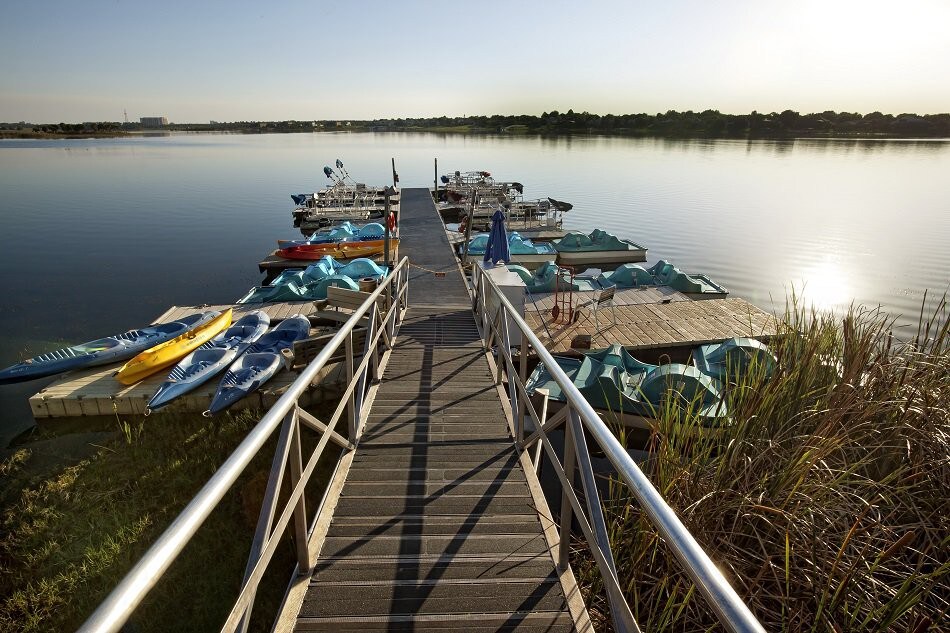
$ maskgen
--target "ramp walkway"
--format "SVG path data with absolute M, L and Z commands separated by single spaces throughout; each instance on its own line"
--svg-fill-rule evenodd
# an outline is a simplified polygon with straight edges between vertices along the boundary
M 400 223 L 401 254 L 410 257 L 410 303 L 374 400 L 298 616 L 296 631 L 384 630 L 459 631 L 576 631 L 542 523 L 551 519 L 540 516 L 514 444 L 474 318 L 469 295 L 428 191 L 421 189 L 403 190 Z
M 575 631 L 535 504 L 519 460 L 470 309 L 411 307 L 401 329 L 361 438 L 298 618 L 297 631 L 365 630 Z

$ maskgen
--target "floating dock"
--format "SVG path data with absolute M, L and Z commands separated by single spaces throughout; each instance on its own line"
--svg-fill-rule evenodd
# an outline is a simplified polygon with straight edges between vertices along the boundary
M 111 364 L 67 373 L 31 397 L 29 402 L 34 418 L 39 419 L 84 416 L 117 415 L 140 415 L 145 413 L 147 403 L 168 374 L 169 369 L 161 371 L 132 386 L 123 385 L 112 376 L 121 365 Z M 260 304 L 186 306 L 172 306 L 155 320 L 153 324 L 169 322 L 199 311 L 233 309 L 235 321 L 248 312 L 258 310 L 266 312 L 274 324 L 295 314 L 318 318 L 322 315 L 333 316 L 322 310 L 326 303 L 309 301 Z M 297 372 L 283 369 L 260 390 L 237 403 L 234 408 L 268 408 L 298 376 Z M 167 411 L 194 413 L 204 412 L 209 406 L 219 382 L 219 377 L 178 398 L 167 407 Z M 329 376 L 332 367 L 323 376 Z
M 591 349 L 601 348 L 620 343 L 635 355 L 638 350 L 689 348 L 705 344 L 719 342 L 732 337 L 751 337 L 766 341 L 777 333 L 775 321 L 771 315 L 742 299 L 732 298 L 697 301 L 685 300 L 672 295 L 658 302 L 629 303 L 636 297 L 648 299 L 651 293 L 635 294 L 623 291 L 627 304 L 599 308 L 596 327 L 591 306 L 579 306 L 573 319 L 562 316 L 555 322 L 550 313 L 553 302 L 547 297 L 539 302 L 539 311 L 532 305 L 526 306 L 525 318 L 550 353 L 564 353 L 580 349 L 571 345 L 578 337 L 589 337 Z M 653 292 L 661 289 L 644 289 Z
M 168 368 L 131 386 L 123 385 L 113 377 L 118 368 L 117 364 L 72 372 L 43 389 L 28 400 L 35 419 L 89 416 L 144 415 L 148 402 L 168 375 Z M 273 405 L 286 388 L 297 378 L 298 373 L 283 369 L 261 389 L 235 404 L 232 409 L 256 408 L 265 409 Z M 221 377 L 209 381 L 171 403 L 161 411 L 185 413 L 200 413 L 208 409 Z

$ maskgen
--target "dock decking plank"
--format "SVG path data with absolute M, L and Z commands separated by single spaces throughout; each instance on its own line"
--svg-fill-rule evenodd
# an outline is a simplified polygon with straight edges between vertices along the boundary
M 552 323 L 548 297 L 533 297 L 529 300 L 543 307 L 540 314 L 532 305 L 526 306 L 525 319 L 551 353 L 564 353 L 571 350 L 571 343 L 577 335 L 586 334 L 592 336 L 592 347 L 596 348 L 615 343 L 623 345 L 631 351 L 672 347 L 689 347 L 739 336 L 748 336 L 768 339 L 776 333 L 774 317 L 742 299 L 732 298 L 691 301 L 672 300 L 668 303 L 653 303 L 641 302 L 602 308 L 598 314 L 599 332 L 594 332 L 593 313 L 587 308 L 581 308 L 576 321 L 572 323 Z M 617 325 L 614 325 L 611 310 L 616 311 Z M 652 296 L 648 293 L 640 293 L 640 297 L 645 299 Z

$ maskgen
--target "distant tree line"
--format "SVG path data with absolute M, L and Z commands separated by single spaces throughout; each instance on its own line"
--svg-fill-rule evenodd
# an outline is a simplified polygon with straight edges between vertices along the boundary
M 568 110 L 565 114 L 557 111 L 545 112 L 540 116 L 528 115 L 506 115 L 393 119 L 383 119 L 365 122 L 352 121 L 351 125 L 381 130 L 404 130 L 434 128 L 467 128 L 471 131 L 502 132 L 523 132 L 539 134 L 588 133 L 675 137 L 772 137 L 818 135 L 866 135 L 932 137 L 950 137 L 950 113 L 921 115 L 909 113 L 896 115 L 874 112 L 867 114 L 827 111 L 819 113 L 803 114 L 790 110 L 765 114 L 754 111 L 746 115 L 724 114 L 716 110 L 678 112 L 673 110 L 653 115 L 648 114 L 602 115 Z
M 884 114 L 878 111 L 867 114 L 829 111 L 803 114 L 790 110 L 765 114 L 754 111 L 746 115 L 724 114 L 716 110 L 678 112 L 673 110 L 655 114 L 600 115 L 570 110 L 563 114 L 555 110 L 540 114 L 412 118 L 364 120 L 250 121 L 195 123 L 171 123 L 161 128 L 170 131 L 214 131 L 238 133 L 284 133 L 326 131 L 436 131 L 470 133 L 520 133 L 549 135 L 572 134 L 590 134 L 698 138 L 774 138 L 804 136 L 950 137 L 950 114 Z M 53 135 L 104 134 L 118 135 L 145 129 L 137 122 L 114 122 L 38 124 L 20 122 L 16 124 L 0 123 L 0 131 Z

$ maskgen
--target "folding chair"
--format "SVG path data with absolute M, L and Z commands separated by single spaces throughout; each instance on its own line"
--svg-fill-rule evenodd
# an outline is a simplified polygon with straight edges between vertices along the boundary
M 591 303 L 591 308 L 593 313 L 595 324 L 595 336 L 599 332 L 598 315 L 599 310 L 607 307 L 611 308 L 612 320 L 612 325 L 617 326 L 614 298 L 615 288 L 614 286 L 598 291 Z

